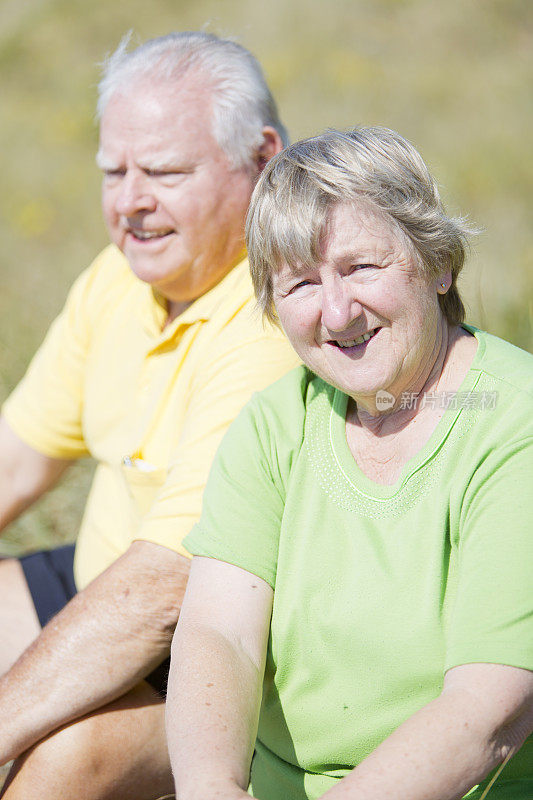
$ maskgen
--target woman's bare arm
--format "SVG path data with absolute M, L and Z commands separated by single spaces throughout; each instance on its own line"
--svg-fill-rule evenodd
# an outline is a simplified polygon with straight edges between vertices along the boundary
M 414 800 L 458 800 L 474 785 L 484 779 L 489 772 L 518 750 L 533 729 L 533 673 L 527 670 L 495 664 L 467 664 L 451 669 L 446 675 L 441 695 L 407 720 L 345 778 L 323 796 L 327 800 Z
M 230 800 L 246 797 L 250 762 L 256 733 L 273 592 L 266 583 L 239 568 L 208 559 L 194 559 L 189 585 L 173 647 L 173 661 L 167 706 L 167 728 L 171 758 L 179 800 L 213 797 Z M 441 695 L 408 719 L 347 776 L 324 795 L 327 800 L 439 800 L 457 800 L 518 749 L 533 730 L 533 672 L 497 664 L 468 664 L 448 670 Z
M 237 567 L 208 558 L 194 558 L 188 586 L 172 648 L 172 662 L 167 699 L 167 735 L 177 794 L 180 800 L 211 797 L 229 800 L 248 797 L 246 792 L 257 727 L 272 606 L 273 592 L 270 586 L 259 578 Z

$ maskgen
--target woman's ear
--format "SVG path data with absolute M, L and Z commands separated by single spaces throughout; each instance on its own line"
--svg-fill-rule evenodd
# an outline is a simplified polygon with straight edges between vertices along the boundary
M 437 292 L 442 295 L 446 294 L 446 293 L 450 288 L 452 281 L 452 276 L 451 271 L 447 271 L 447 272 L 441 275 L 437 280 Z

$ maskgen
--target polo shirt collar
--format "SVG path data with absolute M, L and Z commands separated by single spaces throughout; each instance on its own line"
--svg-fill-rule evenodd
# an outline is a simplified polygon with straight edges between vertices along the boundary
M 143 324 L 148 333 L 161 342 L 167 341 L 174 337 L 181 328 L 189 326 L 197 322 L 209 320 L 219 305 L 231 291 L 234 285 L 239 282 L 242 274 L 248 270 L 248 259 L 244 258 L 217 284 L 210 290 L 198 298 L 179 315 L 166 327 L 162 330 L 167 314 L 167 301 L 162 295 L 147 284 L 142 284 L 144 298 L 140 310 Z

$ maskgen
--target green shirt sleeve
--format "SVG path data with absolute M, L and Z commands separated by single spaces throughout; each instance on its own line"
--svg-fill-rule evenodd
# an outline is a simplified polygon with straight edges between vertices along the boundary
M 446 668 L 473 662 L 501 663 L 533 670 L 533 437 L 529 436 L 494 450 L 474 474 L 464 497 L 458 546 L 458 577 L 457 590 L 448 629 Z
M 284 507 L 285 496 L 279 473 L 273 468 L 272 449 L 269 434 L 256 401 L 252 400 L 243 410 L 230 427 L 222 442 L 212 466 L 204 496 L 201 519 L 184 541 L 184 545 L 191 554 L 210 557 L 236 565 L 262 578 L 273 588 L 275 584 L 280 524 Z

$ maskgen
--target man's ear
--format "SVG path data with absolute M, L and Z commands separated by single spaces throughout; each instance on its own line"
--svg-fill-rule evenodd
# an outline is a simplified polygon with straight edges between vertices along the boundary
M 268 161 L 275 155 L 283 149 L 283 144 L 280 135 L 276 129 L 270 126 L 265 126 L 262 131 L 263 136 L 263 140 L 256 153 L 256 161 L 258 173 L 262 171 Z

